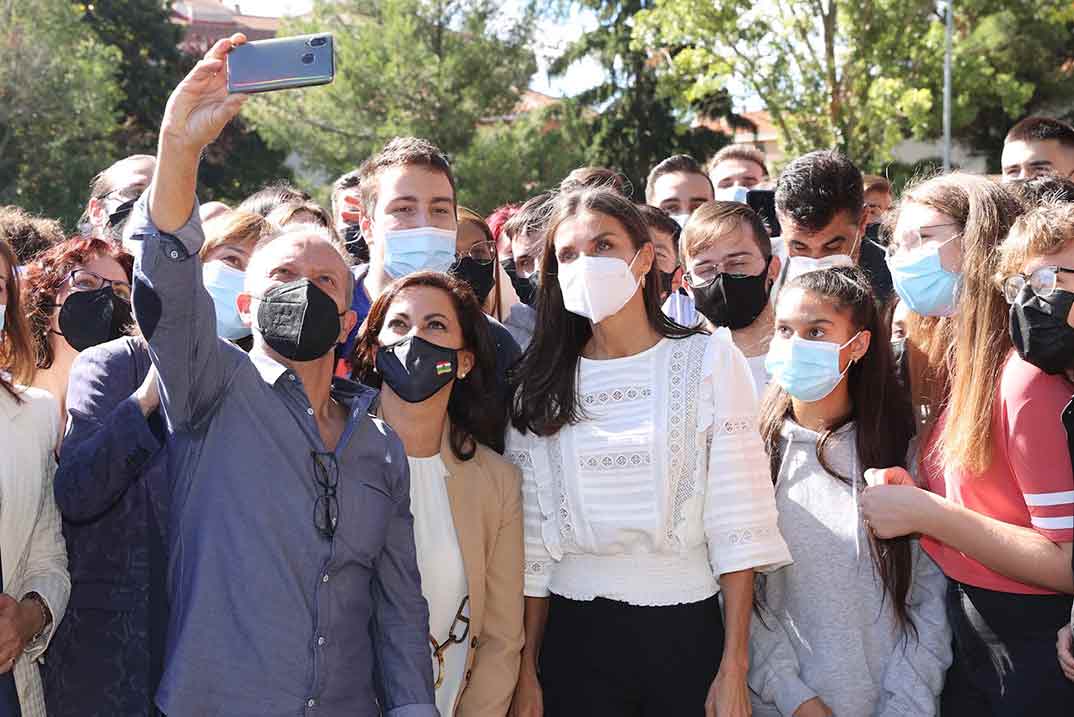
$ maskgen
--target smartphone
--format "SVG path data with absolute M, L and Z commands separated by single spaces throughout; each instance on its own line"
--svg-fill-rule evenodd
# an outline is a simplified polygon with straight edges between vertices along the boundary
M 775 212 L 775 194 L 773 190 L 766 190 L 750 189 L 746 196 L 746 203 L 762 218 L 769 230 L 770 237 L 779 237 L 782 231 Z
M 327 84 L 334 80 L 334 51 L 333 36 L 327 33 L 315 34 L 249 42 L 235 48 L 227 55 L 228 93 L 256 93 Z

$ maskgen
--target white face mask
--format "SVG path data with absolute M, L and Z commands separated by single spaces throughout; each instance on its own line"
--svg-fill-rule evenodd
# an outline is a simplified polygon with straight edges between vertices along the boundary
M 588 318 L 594 325 L 617 313 L 627 304 L 637 291 L 641 282 L 631 271 L 631 267 L 640 250 L 629 263 L 619 258 L 611 257 L 593 257 L 582 254 L 568 264 L 559 264 L 558 278 L 565 308 L 571 313 Z
M 691 215 L 690 213 L 684 213 L 680 214 L 669 215 L 673 220 L 679 225 L 680 229 L 685 228 L 686 225 Z
M 788 282 L 801 275 L 809 272 L 838 267 L 854 267 L 854 261 L 850 256 L 843 254 L 835 254 L 817 259 L 803 256 L 794 256 L 790 257 L 786 274 L 785 281 Z
M 715 200 L 722 201 L 731 201 L 746 204 L 749 189 L 742 186 L 732 186 L 718 189 L 714 193 Z

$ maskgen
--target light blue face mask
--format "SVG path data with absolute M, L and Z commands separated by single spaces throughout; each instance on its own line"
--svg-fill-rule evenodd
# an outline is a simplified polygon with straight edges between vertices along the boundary
M 771 378 L 784 388 L 791 396 L 801 401 L 812 402 L 825 398 L 837 387 L 853 362 L 848 362 L 846 369 L 840 371 L 840 351 L 851 343 L 860 335 L 860 331 L 843 345 L 825 341 L 805 340 L 794 334 L 790 339 L 774 338 L 766 358 L 765 367 Z
M 714 190 L 714 199 L 720 201 L 728 201 L 746 204 L 748 196 L 749 189 L 745 187 L 737 185 Z
M 962 274 L 950 272 L 943 268 L 939 251 L 942 244 L 927 246 L 905 255 L 890 256 L 886 259 L 896 293 L 910 310 L 920 315 L 937 317 L 950 316 L 955 313 Z
M 203 278 L 204 284 L 214 303 L 217 326 L 217 335 L 221 338 L 232 341 L 244 338 L 252 334 L 250 327 L 243 324 L 238 312 L 237 301 L 238 295 L 243 292 L 245 274 L 221 261 L 209 261 L 203 265 Z
M 446 272 L 456 262 L 456 231 L 428 226 L 409 230 L 387 230 L 384 234 L 384 269 L 393 278 L 399 278 L 423 270 Z

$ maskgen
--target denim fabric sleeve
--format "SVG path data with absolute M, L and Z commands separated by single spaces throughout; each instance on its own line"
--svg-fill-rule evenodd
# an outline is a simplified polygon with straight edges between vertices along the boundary
M 157 229 L 149 215 L 148 189 L 135 204 L 125 229 L 125 242 L 134 247 L 136 256 L 133 297 L 134 309 L 139 328 L 148 342 L 152 360 L 160 376 L 161 403 L 172 429 L 191 430 L 207 419 L 222 396 L 228 379 L 237 362 L 217 336 L 215 313 L 212 300 L 203 285 L 201 261 L 197 255 L 204 241 L 197 201 L 188 222 L 173 234 L 164 234 Z
M 413 518 L 410 509 L 409 468 L 404 450 L 398 438 L 390 433 L 391 453 L 388 469 L 397 471 L 394 482 L 396 508 L 383 549 L 376 562 L 372 588 L 373 616 L 371 626 L 377 688 L 385 715 L 413 717 L 435 716 L 437 712 L 435 705 L 429 644 L 428 607 L 422 594 L 413 531 Z
M 131 395 L 140 383 L 135 363 L 129 353 L 127 341 L 123 340 L 91 348 L 81 353 L 72 367 L 67 397 L 67 407 L 70 418 L 55 479 L 56 501 L 64 518 L 74 522 L 93 520 L 111 508 L 138 477 L 162 445 L 150 429 L 148 421 Z

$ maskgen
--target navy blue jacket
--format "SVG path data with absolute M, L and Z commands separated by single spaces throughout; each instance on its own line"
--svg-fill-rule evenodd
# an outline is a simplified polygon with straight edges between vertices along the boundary
M 55 495 L 62 515 L 72 584 L 69 608 L 53 639 L 43 671 L 46 704 L 50 717 L 142 717 L 153 713 L 152 698 L 160 679 L 167 614 L 164 585 L 165 553 L 161 528 L 166 504 L 163 424 L 158 414 L 145 418 L 131 394 L 143 383 L 152 363 L 143 340 L 125 337 L 84 351 L 72 367 L 67 400 L 70 418 L 55 480 Z

